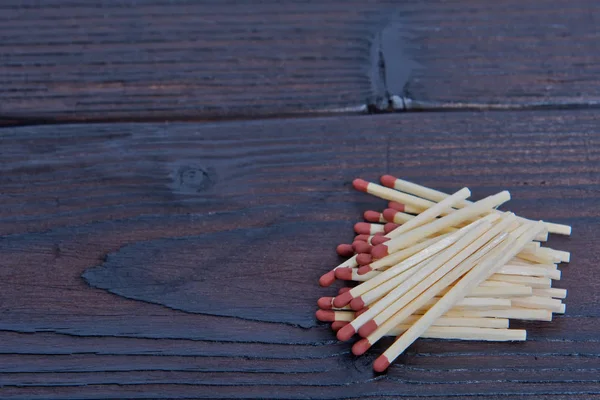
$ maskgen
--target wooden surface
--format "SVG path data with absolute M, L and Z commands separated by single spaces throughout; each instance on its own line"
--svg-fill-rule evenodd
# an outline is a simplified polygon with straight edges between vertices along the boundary
M 6 0 L 0 3 L 0 123 L 59 121 L 128 121 L 174 119 L 196 120 L 331 113 L 341 110 L 354 110 L 389 94 L 404 94 L 421 101 L 520 105 L 543 104 L 585 107 L 600 104 L 600 68 L 600 3 L 592 0 L 486 1 L 326 1 L 177 1 L 155 0 L 90 2 L 82 0 Z M 382 60 L 386 71 L 379 71 Z
M 600 240 L 600 113 L 592 111 L 509 112 L 505 113 L 438 113 L 243 122 L 55 125 L 0 129 L 0 397 L 4 399 L 179 398 L 396 398 L 401 395 L 414 398 L 464 397 L 483 399 L 587 399 L 600 397 L 600 295 L 599 281 L 595 277 Z M 386 172 L 449 192 L 468 185 L 477 199 L 506 188 L 514 197 L 507 207 L 521 215 L 574 225 L 572 238 L 553 237 L 549 244 L 574 254 L 558 286 L 568 288 L 567 313 L 550 323 L 514 323 L 529 330 L 526 343 L 490 343 L 419 340 L 383 375 L 374 375 L 370 364 L 383 347 L 379 345 L 363 357 L 351 356 L 349 343 L 338 343 L 329 328 L 313 319 L 317 298 L 335 291 L 318 287 L 317 277 L 339 262 L 333 247 L 352 238 L 352 225 L 365 209 L 382 208 L 384 203 L 349 188 L 353 177 L 373 179 Z

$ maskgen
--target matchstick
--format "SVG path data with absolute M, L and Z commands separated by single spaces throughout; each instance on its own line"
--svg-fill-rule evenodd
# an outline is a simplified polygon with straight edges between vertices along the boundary
M 389 201 L 393 201 L 404 204 L 404 212 L 414 213 L 410 211 L 417 211 L 419 213 L 435 205 L 436 203 L 425 199 L 401 192 L 370 182 L 360 179 L 355 179 L 352 184 L 356 190 L 368 193 L 375 196 Z
M 565 299 L 567 295 L 567 291 L 566 289 L 554 288 L 547 288 L 543 289 L 533 289 L 531 294 L 535 296 L 548 297 L 561 299 Z
M 470 317 L 450 317 L 442 316 L 433 323 L 433 326 L 446 326 L 469 327 L 492 328 L 501 329 L 509 327 L 509 320 L 505 318 L 492 318 Z M 415 323 L 422 315 L 411 315 L 404 320 L 403 325 L 409 325 Z
M 388 208 L 383 211 L 382 215 L 387 222 L 392 222 L 401 225 L 415 218 L 415 216 L 410 214 L 405 213 L 392 208 Z
M 519 307 L 525 308 L 540 309 L 546 309 L 557 313 L 561 312 L 562 308 L 562 301 L 548 297 L 535 296 L 526 297 L 514 298 L 511 299 L 513 305 Z
M 467 290 L 485 280 L 499 268 L 504 265 L 538 234 L 547 228 L 540 222 L 532 225 L 527 225 L 522 229 L 518 229 L 510 234 L 508 240 L 493 251 L 494 257 L 485 260 L 474 267 L 461 278 L 451 290 L 447 293 L 412 326 L 395 341 L 374 363 L 374 369 L 379 372 L 384 371 L 397 356 L 401 353 L 423 333 L 428 329 L 432 322 L 448 311 L 458 301 L 464 298 Z
M 352 311 L 340 311 L 324 310 L 320 309 L 315 312 L 316 318 L 320 321 L 324 322 L 343 321 L 348 322 L 353 320 L 356 314 Z
M 374 259 L 382 258 L 389 254 L 406 247 L 425 237 L 429 236 L 439 231 L 444 228 L 450 227 L 469 219 L 485 213 L 491 209 L 500 205 L 510 199 L 510 195 L 506 190 L 495 195 L 488 197 L 462 209 L 456 211 L 441 218 L 395 237 L 387 242 L 381 244 L 374 247 L 371 253 Z M 494 215 L 487 215 L 488 220 L 493 220 Z
M 473 288 L 468 294 L 469 297 L 489 297 L 500 298 L 525 297 L 533 295 L 533 291 L 531 287 L 518 285 L 511 286 L 493 287 L 485 287 L 481 285 L 480 286 Z M 450 286 L 440 292 L 440 294 L 445 294 L 453 286 Z
M 547 222 L 545 222 L 547 228 L 550 233 L 553 233 L 557 234 L 570 236 L 571 234 L 571 226 L 553 223 Z
M 505 265 L 498 270 L 499 274 L 509 275 L 526 276 L 541 277 L 545 277 L 556 280 L 560 280 L 561 275 L 560 271 L 556 269 L 552 270 L 547 268 L 530 266 L 529 267 L 521 266 L 509 265 Z
M 377 270 L 395 265 L 409 257 L 427 248 L 443 239 L 443 238 L 448 237 L 448 234 L 439 236 L 424 240 L 404 249 L 381 259 L 371 262 L 370 264 L 361 266 L 358 272 L 360 274 L 366 273 L 372 270 Z
M 464 188 L 438 203 L 434 203 L 434 205 L 424 211 L 409 221 L 403 224 L 396 229 L 385 235 L 390 239 L 398 236 L 403 233 L 407 232 L 418 227 L 435 220 L 439 216 L 447 213 L 451 210 L 453 205 L 469 197 L 472 194 L 468 188 Z
M 471 327 L 445 327 L 431 326 L 420 335 L 421 338 L 448 339 L 461 340 L 496 341 L 526 341 L 526 330 L 520 329 L 502 329 Z M 403 334 L 406 330 L 410 328 L 410 325 L 402 325 L 390 331 L 388 336 L 397 336 Z
M 384 225 L 382 224 L 371 223 L 363 222 L 359 222 L 354 225 L 354 231 L 358 234 L 375 235 L 373 234 L 380 233 L 385 233 L 384 230 Z
M 366 274 L 359 275 L 357 272 L 357 268 L 340 268 L 335 271 L 336 278 L 341 280 L 348 281 L 364 282 L 382 273 L 383 272 L 377 271 L 372 271 Z
M 507 309 L 513 306 L 512 299 L 504 298 L 475 298 L 465 297 L 465 298 L 457 302 L 451 310 L 490 310 Z M 441 299 L 437 296 L 431 299 L 415 312 L 417 314 L 422 314 L 429 309 Z M 523 301 L 522 304 L 528 304 L 532 305 L 534 301 L 531 302 Z M 524 308 L 544 308 L 542 307 L 532 307 L 534 306 L 527 307 L 519 305 Z M 359 333 L 362 337 L 363 335 L 359 328 Z M 547 306 L 550 304 L 543 303 Z M 364 336 L 368 336 L 369 332 Z M 555 300 L 559 303 L 561 301 Z
M 544 309 L 530 309 L 513 306 L 509 309 L 476 310 L 451 310 L 445 314 L 446 316 L 459 317 L 485 317 L 504 318 L 537 321 L 552 321 L 552 312 Z
M 369 210 L 364 212 L 363 216 L 365 220 L 365 221 L 375 223 L 384 223 L 391 222 L 391 220 L 387 220 L 384 216 L 383 213 L 380 213 L 376 211 Z
M 394 189 L 430 200 L 438 202 L 449 196 L 448 194 L 403 180 L 389 175 L 385 175 L 381 177 L 381 182 L 383 186 Z M 571 235 L 571 227 L 566 225 L 544 222 L 548 231 L 547 232 L 564 235 Z M 473 203 L 465 199 L 464 201 L 457 204 L 457 208 L 463 208 Z M 524 218 L 520 218 L 520 223 L 529 222 L 532 222 Z
M 496 273 L 489 277 L 489 280 L 494 281 L 500 281 L 504 282 L 520 284 L 525 286 L 529 286 L 533 288 L 541 288 L 539 289 L 548 288 L 551 286 L 551 278 L 546 278 L 527 276 L 508 275 L 504 274 Z

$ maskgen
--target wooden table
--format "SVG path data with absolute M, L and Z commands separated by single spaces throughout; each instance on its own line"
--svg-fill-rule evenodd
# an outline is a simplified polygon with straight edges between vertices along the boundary
M 596 273 L 600 243 L 600 81 L 600 5 L 592 0 L 479 2 L 463 1 L 263 1 L 259 2 L 143 0 L 138 2 L 65 0 L 31 1 L 4 0 L 0 6 L 0 233 L 0 399 L 233 398 L 365 398 L 600 399 L 600 284 Z M 358 358 L 314 317 L 317 298 L 335 291 L 318 287 L 317 277 L 339 262 L 333 247 L 352 238 L 352 226 L 366 209 L 382 209 L 385 203 L 350 189 L 355 176 L 373 180 L 387 172 L 448 192 L 468 185 L 476 199 L 508 188 L 514 196 L 508 208 L 523 216 L 573 225 L 572 238 L 553 237 L 549 245 L 573 252 L 558 287 L 568 288 L 567 313 L 550 323 L 513 323 L 529 331 L 525 344 L 417 340 L 384 375 L 373 374 L 371 363 L 389 341 Z M 392 93 L 422 102 L 431 112 L 365 114 Z

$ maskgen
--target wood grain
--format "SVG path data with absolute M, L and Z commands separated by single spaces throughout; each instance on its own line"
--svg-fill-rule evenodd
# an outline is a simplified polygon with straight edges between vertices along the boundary
M 58 121 L 87 121 L 196 120 L 317 114 L 353 110 L 385 98 L 389 94 L 405 94 L 419 101 L 484 104 L 597 106 L 599 102 L 599 45 L 600 5 L 592 0 L 561 1 L 557 0 L 492 2 L 473 2 L 465 0 L 407 1 L 262 1 L 258 2 L 145 0 L 133 2 L 110 0 L 92 3 L 81 0 L 18 1 L 6 0 L 0 6 L 0 124 Z M 382 62 L 386 72 L 379 71 Z
M 146 0 L 131 2 L 112 0 L 91 3 L 83 0 L 17 1 L 8 0 L 0 5 L 0 116 L 18 119 L 80 120 L 193 119 L 278 115 L 284 113 L 324 112 L 332 108 L 362 105 L 371 92 L 367 71 L 371 38 L 390 6 L 385 2 L 337 1 L 325 3 L 318 1 L 263 1 L 259 2 Z
M 588 0 L 578 0 L 566 2 L 552 0 L 530 1 L 453 1 L 421 2 L 414 11 L 407 9 L 404 13 L 412 40 L 407 41 L 406 52 L 423 68 L 415 68 L 406 89 L 410 97 L 425 101 L 490 104 L 565 106 L 597 106 L 600 102 L 600 82 L 599 78 L 600 44 L 597 27 L 600 23 L 600 3 Z
M 8 399 L 171 398 L 392 398 L 402 395 L 412 398 L 467 397 L 472 398 L 583 399 L 599 397 L 600 343 L 600 287 L 593 277 L 600 240 L 600 144 L 598 112 L 510 112 L 506 113 L 431 113 L 406 115 L 194 124 L 97 124 L 2 128 L 0 139 L 0 397 Z M 353 238 L 351 227 L 365 209 L 382 208 L 385 203 L 350 189 L 352 177 L 372 179 L 389 172 L 446 191 L 469 185 L 477 199 L 505 188 L 512 191 L 510 209 L 524 216 L 573 224 L 572 238 L 552 238 L 550 245 L 573 252 L 572 263 L 564 268 L 560 287 L 568 288 L 567 313 L 550 323 L 514 323 L 529 330 L 526 343 L 489 343 L 419 340 L 383 375 L 374 375 L 370 364 L 388 342 L 380 343 L 364 357 L 352 357 L 349 344 L 337 342 L 328 327 L 311 319 L 317 298 L 336 290 L 318 288 L 317 277 L 338 262 L 333 245 Z

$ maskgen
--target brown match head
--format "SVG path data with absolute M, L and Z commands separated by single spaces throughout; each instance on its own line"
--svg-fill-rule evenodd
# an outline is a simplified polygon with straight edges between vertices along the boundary
M 341 328 L 337 333 L 337 338 L 341 341 L 346 341 L 348 340 L 356 333 L 354 328 L 351 323 Z
M 322 310 L 320 309 L 316 311 L 315 315 L 318 320 L 324 322 L 331 322 L 335 321 L 335 315 L 334 311 L 328 310 Z
M 368 242 L 360 241 L 354 241 L 352 245 L 353 251 L 359 254 L 363 253 L 368 254 L 370 253 L 372 246 L 367 243 Z
M 394 209 L 398 211 L 403 212 L 405 211 L 405 205 L 401 203 L 393 201 L 391 201 L 388 203 L 388 207 Z
M 349 304 L 353 298 L 353 297 L 350 291 L 349 291 L 335 297 L 333 303 L 334 307 L 339 308 L 341 308 Z
M 360 296 L 356 298 L 355 298 L 350 302 L 350 306 L 353 310 L 358 311 L 364 308 L 365 305 L 364 302 Z
M 388 221 L 392 222 L 393 221 L 395 216 L 399 211 L 396 210 L 391 208 L 388 208 L 383 211 L 384 218 Z
M 325 274 L 320 277 L 319 282 L 320 286 L 325 287 L 327 287 L 334 283 L 336 279 L 335 276 L 335 272 L 332 270 Z
M 383 372 L 389 367 L 390 363 L 385 355 L 382 355 L 376 359 L 373 364 L 373 369 L 377 372 Z
M 395 187 L 395 183 L 397 179 L 396 177 L 389 175 L 383 175 L 382 177 L 381 175 L 380 181 L 382 185 L 390 188 L 394 188 Z
M 337 254 L 343 257 L 350 257 L 355 254 L 352 245 L 348 244 L 341 244 L 337 246 L 336 250 Z
M 367 264 L 359 267 L 357 271 L 358 275 L 362 275 L 367 274 L 367 273 L 372 271 L 373 270 L 369 264 Z
M 357 190 L 363 192 L 367 192 L 368 184 L 370 184 L 366 181 L 358 178 L 353 181 L 353 187 Z
M 354 229 L 357 234 L 364 234 L 369 235 L 371 231 L 371 223 L 359 222 L 354 225 Z
M 372 260 L 372 256 L 370 254 L 366 253 L 360 253 L 359 255 L 358 253 L 356 260 L 359 265 L 361 265 L 361 266 L 370 264 Z
M 374 236 L 371 241 L 372 245 L 375 246 L 379 245 L 386 242 L 390 240 L 391 239 L 384 236 Z
M 371 250 L 371 254 L 373 258 L 374 259 L 381 259 L 388 255 L 388 247 L 384 244 L 380 244 L 376 246 Z
M 333 297 L 322 297 L 318 299 L 317 304 L 320 309 L 324 310 L 328 310 L 332 308 Z
M 365 211 L 363 216 L 366 221 L 373 222 L 380 222 L 380 213 L 375 211 L 369 210 L 370 211 Z
M 368 306 L 363 308 L 362 309 L 355 312 L 355 317 L 357 317 L 365 312 L 370 308 Z
M 364 234 L 360 234 L 356 236 L 355 237 L 353 241 L 360 241 L 367 242 L 370 236 L 371 235 Z
M 366 338 L 367 337 L 376 330 L 378 326 L 376 322 L 374 320 L 370 320 L 365 324 L 358 330 L 358 334 L 362 337 Z
M 342 294 L 351 290 L 353 288 L 347 287 L 341 287 L 338 291 L 338 295 Z
M 384 231 L 386 234 L 394 230 L 399 227 L 399 225 L 394 223 L 386 223 L 384 226 Z
M 335 276 L 337 279 L 344 280 L 352 280 L 352 268 L 347 267 L 343 267 L 335 270 Z
M 336 332 L 343 327 L 349 324 L 349 322 L 345 321 L 334 321 L 333 323 L 332 321 L 331 327 L 334 332 Z
M 365 338 L 363 338 L 355 343 L 352 348 L 352 353 L 357 356 L 364 354 L 371 346 L 370 342 Z

